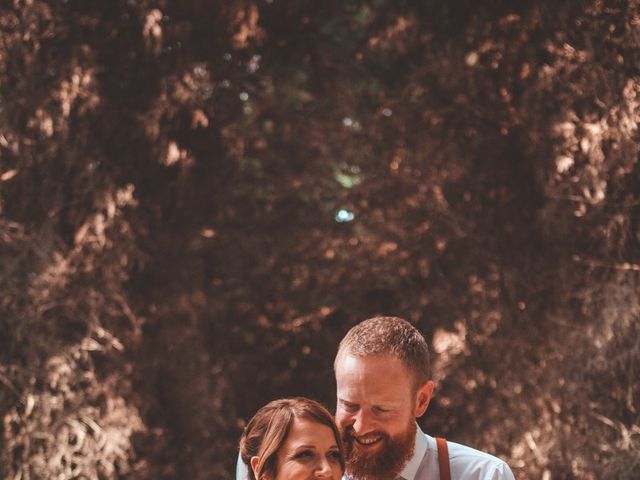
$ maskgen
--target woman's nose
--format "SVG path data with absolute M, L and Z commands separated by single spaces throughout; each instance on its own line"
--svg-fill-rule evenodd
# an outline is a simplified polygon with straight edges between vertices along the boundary
M 315 469 L 315 474 L 316 478 L 330 478 L 332 474 L 332 470 L 330 462 L 326 459 L 322 459 Z

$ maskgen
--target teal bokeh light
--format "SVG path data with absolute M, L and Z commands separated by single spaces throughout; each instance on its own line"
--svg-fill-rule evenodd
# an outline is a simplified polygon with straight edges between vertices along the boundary
M 344 223 L 352 221 L 355 217 L 354 213 L 348 210 L 344 209 L 339 209 L 341 210 L 338 210 L 335 216 L 335 221 L 339 223 Z

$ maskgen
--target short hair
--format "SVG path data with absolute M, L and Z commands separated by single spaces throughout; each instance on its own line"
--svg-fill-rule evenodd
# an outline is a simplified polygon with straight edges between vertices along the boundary
M 414 378 L 416 388 L 431 379 L 431 370 L 429 349 L 424 337 L 415 327 L 405 320 L 397 317 L 380 316 L 365 320 L 350 329 L 340 343 L 334 363 L 334 371 L 338 362 L 344 355 L 349 354 L 359 357 L 365 357 L 389 354 L 401 360 Z
M 345 467 L 344 460 L 344 451 L 341 436 L 330 412 L 318 402 L 304 397 L 291 398 L 275 400 L 260 408 L 246 426 L 240 440 L 239 448 L 242 460 L 247 466 L 250 480 L 261 480 L 265 475 L 274 478 L 276 474 L 277 454 L 284 443 L 291 429 L 295 419 L 305 419 L 330 427 L 333 432 L 340 454 L 340 462 L 343 472 Z M 251 459 L 254 455 L 258 457 L 257 472 L 257 477 L 251 467 Z

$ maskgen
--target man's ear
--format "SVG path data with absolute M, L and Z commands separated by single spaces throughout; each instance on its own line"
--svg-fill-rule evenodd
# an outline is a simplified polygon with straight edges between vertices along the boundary
M 417 418 L 421 417 L 426 411 L 432 398 L 435 387 L 435 383 L 430 380 L 423 384 L 419 387 L 416 393 L 416 406 L 415 410 L 414 415 Z
M 259 460 L 258 456 L 253 456 L 250 461 L 250 466 L 253 472 L 255 478 L 258 479 L 258 474 L 257 469 Z

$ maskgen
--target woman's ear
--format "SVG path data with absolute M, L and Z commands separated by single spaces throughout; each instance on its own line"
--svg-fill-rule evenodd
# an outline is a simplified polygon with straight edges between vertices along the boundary
M 250 461 L 250 466 L 253 472 L 255 478 L 258 479 L 258 474 L 257 469 L 259 460 L 258 456 L 253 456 Z

